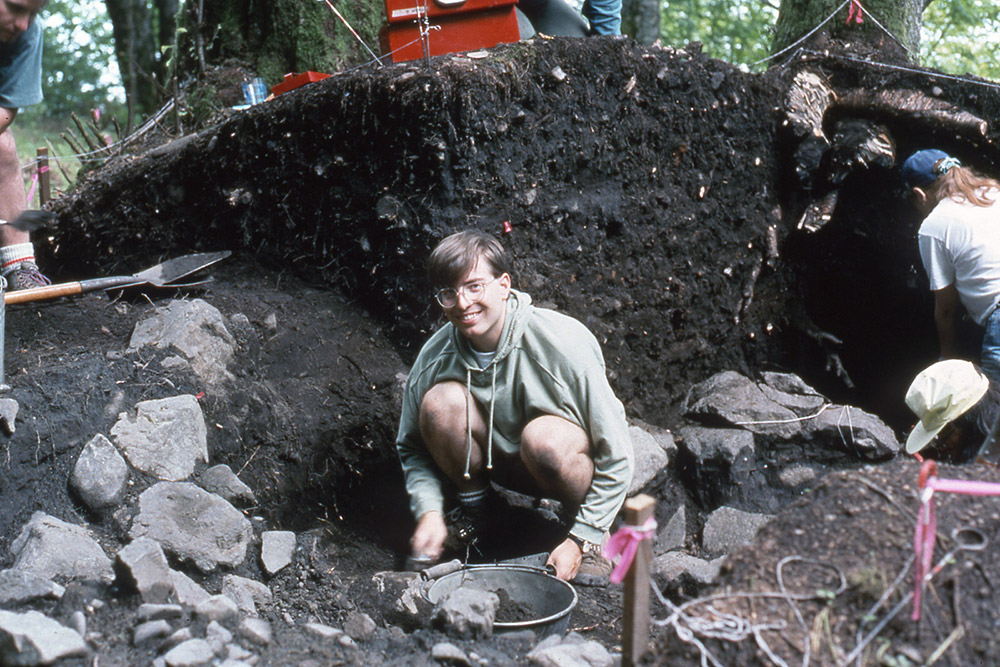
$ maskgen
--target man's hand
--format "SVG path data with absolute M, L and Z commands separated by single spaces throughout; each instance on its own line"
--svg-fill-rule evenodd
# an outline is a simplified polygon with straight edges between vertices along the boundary
M 416 528 L 410 541 L 412 556 L 424 556 L 436 561 L 442 555 L 443 547 L 447 534 L 447 528 L 441 513 L 436 511 L 431 511 L 423 514 L 418 520 Z
M 582 553 L 578 545 L 572 540 L 567 538 L 554 549 L 550 554 L 545 565 L 553 565 L 556 570 L 556 576 L 561 579 L 567 581 L 571 581 L 576 575 L 582 560 Z

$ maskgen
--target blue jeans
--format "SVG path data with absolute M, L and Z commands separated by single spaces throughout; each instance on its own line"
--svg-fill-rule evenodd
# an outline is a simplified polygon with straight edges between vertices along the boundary
M 992 382 L 1000 383 L 1000 308 L 995 308 L 984 322 L 985 329 L 981 352 L 981 366 L 983 371 Z

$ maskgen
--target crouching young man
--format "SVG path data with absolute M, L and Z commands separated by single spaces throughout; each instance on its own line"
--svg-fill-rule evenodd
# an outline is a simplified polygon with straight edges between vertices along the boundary
M 578 573 L 600 578 L 610 573 L 611 565 L 600 555 L 605 536 L 625 498 L 633 473 L 632 452 L 624 410 L 607 381 L 602 353 L 595 337 L 576 319 L 532 305 L 530 296 L 511 288 L 511 268 L 502 246 L 495 238 L 474 229 L 447 236 L 430 254 L 429 277 L 448 322 L 425 343 L 409 375 L 405 388 L 397 446 L 416 527 L 410 543 L 413 557 L 430 563 L 438 560 L 451 538 L 469 541 L 490 526 L 485 506 L 491 482 L 531 496 L 555 499 L 576 512 L 566 537 L 547 557 L 561 579 L 572 580 Z M 445 519 L 444 489 L 447 482 L 457 491 L 458 509 Z

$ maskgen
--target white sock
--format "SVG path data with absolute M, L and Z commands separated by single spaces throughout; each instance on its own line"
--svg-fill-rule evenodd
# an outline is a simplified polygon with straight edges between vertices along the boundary
M 5 246 L 0 247 L 0 273 L 6 275 L 11 271 L 17 268 L 23 261 L 35 261 L 33 245 L 30 241 L 25 243 Z

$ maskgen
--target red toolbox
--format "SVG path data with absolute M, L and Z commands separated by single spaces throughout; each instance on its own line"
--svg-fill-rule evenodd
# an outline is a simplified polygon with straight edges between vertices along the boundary
M 425 8 L 428 17 L 433 18 L 500 8 L 505 7 L 512 7 L 517 4 L 517 0 L 385 0 L 386 11 L 389 23 L 398 23 L 412 21 L 418 19 L 418 7 Z

